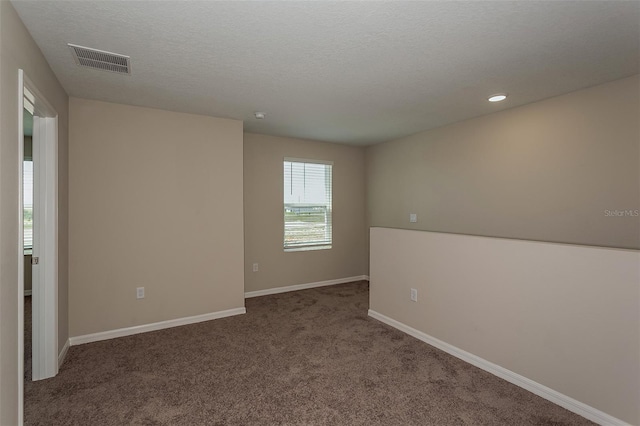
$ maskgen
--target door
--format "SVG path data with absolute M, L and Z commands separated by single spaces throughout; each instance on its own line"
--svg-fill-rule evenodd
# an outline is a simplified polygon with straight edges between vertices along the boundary
M 23 72 L 19 70 L 18 104 L 19 118 L 18 129 L 23 129 L 23 108 L 31 108 L 33 115 L 33 169 L 34 173 L 33 196 L 34 219 L 33 238 L 33 258 L 37 259 L 32 267 L 32 309 L 33 313 L 32 330 L 32 379 L 39 380 L 55 376 L 58 372 L 58 283 L 57 279 L 58 251 L 58 235 L 57 134 L 57 113 Z M 20 130 L 18 139 L 19 183 L 19 236 L 17 244 L 19 257 L 18 284 L 19 303 L 18 314 L 18 377 L 19 423 L 23 422 L 24 384 L 24 273 L 24 249 L 23 182 L 24 134 Z

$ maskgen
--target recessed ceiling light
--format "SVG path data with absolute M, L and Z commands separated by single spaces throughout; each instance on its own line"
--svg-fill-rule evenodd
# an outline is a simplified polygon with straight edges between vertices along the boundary
M 501 93 L 490 96 L 488 99 L 489 102 L 498 102 L 502 101 L 506 99 L 508 95 L 504 93 Z
M 263 112 L 255 112 L 254 114 L 255 118 L 260 120 L 265 118 L 266 114 Z

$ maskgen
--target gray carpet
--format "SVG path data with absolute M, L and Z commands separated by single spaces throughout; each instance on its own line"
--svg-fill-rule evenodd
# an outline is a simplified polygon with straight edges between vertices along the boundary
M 24 381 L 27 382 L 31 381 L 32 375 L 32 296 L 26 296 L 24 299 Z
M 27 425 L 439 425 L 580 425 L 593 424 L 583 418 L 368 317 L 368 283 L 353 283 L 250 299 L 246 300 L 247 314 L 198 324 L 72 347 L 58 376 L 49 380 L 25 383 L 25 419 Z

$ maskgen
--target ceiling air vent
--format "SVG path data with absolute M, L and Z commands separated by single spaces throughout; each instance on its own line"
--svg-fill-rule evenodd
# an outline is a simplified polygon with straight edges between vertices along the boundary
M 131 74 L 130 60 L 129 56 L 122 55 L 90 48 L 80 46 L 71 44 L 68 45 L 72 52 L 75 62 L 79 66 L 125 74 Z

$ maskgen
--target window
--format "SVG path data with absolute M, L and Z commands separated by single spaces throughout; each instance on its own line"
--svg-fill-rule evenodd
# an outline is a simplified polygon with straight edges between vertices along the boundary
M 291 251 L 321 249 L 330 249 L 332 244 L 332 163 L 285 158 L 284 163 L 284 251 Z
M 23 201 L 24 209 L 23 207 L 24 230 L 23 238 L 24 244 L 24 249 L 27 254 L 31 252 L 33 244 L 33 162 L 31 160 L 23 162 Z

